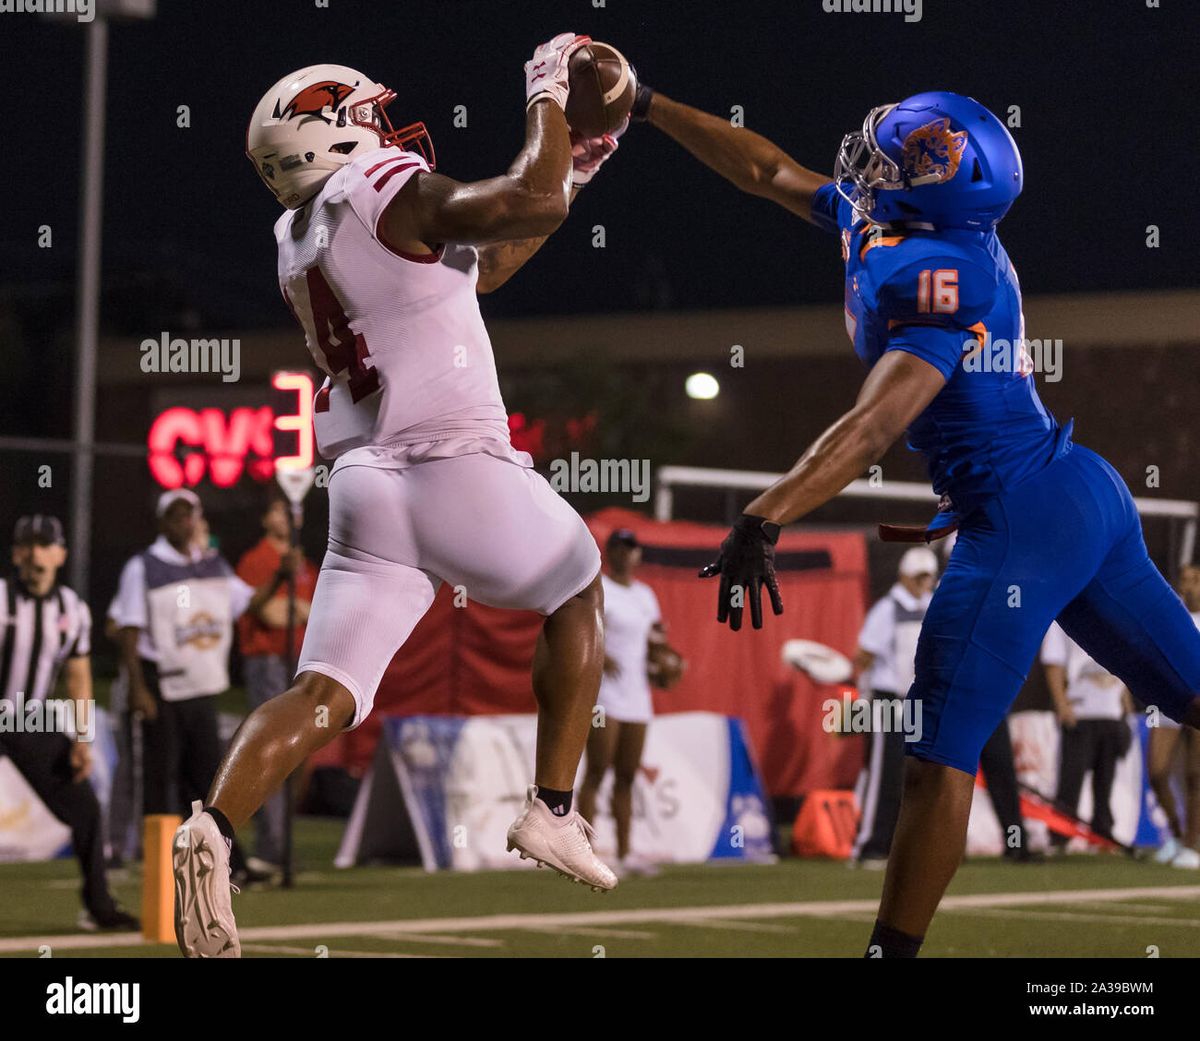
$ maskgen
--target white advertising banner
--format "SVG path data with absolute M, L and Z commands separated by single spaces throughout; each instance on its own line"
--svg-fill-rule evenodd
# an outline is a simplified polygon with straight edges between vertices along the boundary
M 521 810 L 533 771 L 536 716 L 410 717 L 387 719 L 372 769 L 364 780 L 336 862 L 342 867 L 374 859 L 419 860 L 427 869 L 482 870 L 534 866 L 505 851 L 506 831 Z M 750 758 L 740 723 L 717 714 L 696 712 L 659 716 L 649 726 L 642 766 L 635 782 L 631 844 L 640 854 L 660 862 L 699 862 L 715 858 L 762 859 L 772 856 L 771 824 L 760 778 Z M 598 797 L 597 852 L 610 858 L 615 852 L 614 824 L 607 810 L 611 782 L 608 778 Z

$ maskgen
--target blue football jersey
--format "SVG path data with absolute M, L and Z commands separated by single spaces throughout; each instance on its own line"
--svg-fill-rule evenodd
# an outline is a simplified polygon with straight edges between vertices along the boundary
M 812 210 L 817 225 L 840 236 L 845 264 L 845 315 L 847 330 L 857 355 L 870 369 L 887 351 L 904 350 L 931 364 L 944 375 L 948 383 L 908 428 L 908 446 L 926 456 L 934 491 L 949 496 L 957 514 L 1023 480 L 1068 451 L 1071 425 L 1062 428 L 1043 406 L 1036 391 L 1032 362 L 1024 347 L 1024 324 L 1018 278 L 995 231 L 879 227 L 859 218 L 830 183 L 815 193 Z

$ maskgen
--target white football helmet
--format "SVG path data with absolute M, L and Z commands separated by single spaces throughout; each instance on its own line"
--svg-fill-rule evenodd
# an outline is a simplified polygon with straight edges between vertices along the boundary
M 263 180 L 283 206 L 296 210 L 315 194 L 335 171 L 364 152 L 381 147 L 395 147 L 419 152 L 432 168 L 436 165 L 432 141 L 423 123 L 417 122 L 395 131 L 384 110 L 396 93 L 350 67 L 324 63 L 302 69 L 283 77 L 262 97 L 254 111 L 247 131 L 246 152 Z

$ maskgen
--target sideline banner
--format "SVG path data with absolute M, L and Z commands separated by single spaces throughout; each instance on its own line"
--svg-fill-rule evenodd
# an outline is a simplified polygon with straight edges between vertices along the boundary
M 505 851 L 507 829 L 522 808 L 534 761 L 535 715 L 471 717 L 414 716 L 386 718 L 373 765 L 362 785 L 335 864 L 344 867 L 379 859 L 420 862 L 426 869 L 483 870 L 534 866 Z M 740 721 L 712 713 L 690 712 L 657 717 L 649 726 L 643 764 L 634 786 L 634 816 L 631 844 L 638 853 L 658 862 L 700 862 L 712 859 L 766 860 L 772 858 L 771 821 L 760 777 L 749 752 Z M 598 796 L 597 853 L 611 858 L 615 852 L 615 829 L 608 809 L 611 774 Z

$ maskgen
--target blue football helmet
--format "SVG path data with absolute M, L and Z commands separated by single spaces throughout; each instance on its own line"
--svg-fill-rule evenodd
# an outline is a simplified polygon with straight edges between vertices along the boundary
M 877 107 L 868 114 L 860 131 L 844 137 L 835 165 L 834 177 L 838 192 L 851 203 L 859 217 L 883 224 L 897 222 L 926 223 L 939 227 L 986 230 L 995 226 L 1005 215 L 1023 188 L 1023 169 L 1019 150 L 1005 126 L 993 113 L 972 98 L 940 91 L 917 94 L 899 103 Z

